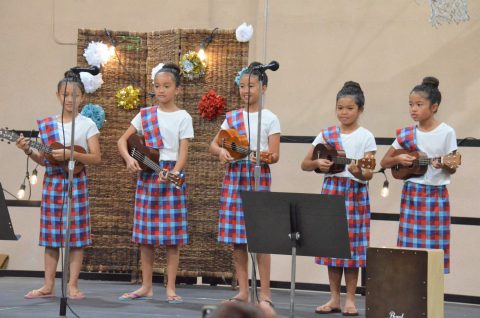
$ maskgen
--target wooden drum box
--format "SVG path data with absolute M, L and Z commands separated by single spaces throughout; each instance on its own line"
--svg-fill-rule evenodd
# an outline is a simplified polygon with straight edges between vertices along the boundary
M 444 295 L 443 250 L 437 249 L 391 248 L 379 248 L 371 247 L 367 249 L 366 290 L 366 317 L 371 318 L 444 318 Z

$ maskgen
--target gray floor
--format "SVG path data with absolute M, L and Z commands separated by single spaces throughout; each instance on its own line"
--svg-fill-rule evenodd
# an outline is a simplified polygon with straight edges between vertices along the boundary
M 80 286 L 87 296 L 85 300 L 69 301 L 70 305 L 77 314 L 83 318 L 127 317 L 131 318 L 144 317 L 201 317 L 201 310 L 204 305 L 217 304 L 227 298 L 231 297 L 236 293 L 229 287 L 191 286 L 182 285 L 177 287 L 177 293 L 183 297 L 186 302 L 176 305 L 169 305 L 164 300 L 164 288 L 160 285 L 155 285 L 155 295 L 152 301 L 121 302 L 116 298 L 124 292 L 132 291 L 137 287 L 125 282 L 85 281 L 81 280 Z M 17 317 L 59 317 L 59 298 L 27 300 L 22 296 L 29 290 L 40 287 L 43 279 L 35 278 L 0 277 L 0 318 Z M 328 300 L 328 293 L 303 291 L 297 291 L 295 299 L 295 317 L 321 317 L 313 312 L 316 306 Z M 462 317 L 475 318 L 480 317 L 480 306 L 445 303 L 445 317 L 450 318 Z M 273 290 L 273 300 L 280 317 L 289 317 L 289 290 Z M 361 316 L 365 316 L 364 298 L 359 296 L 358 301 L 358 306 Z M 323 317 L 342 317 L 340 314 L 323 315 Z M 67 317 L 74 317 L 73 313 L 67 312 Z M 60 288 L 58 284 L 57 290 L 59 296 Z

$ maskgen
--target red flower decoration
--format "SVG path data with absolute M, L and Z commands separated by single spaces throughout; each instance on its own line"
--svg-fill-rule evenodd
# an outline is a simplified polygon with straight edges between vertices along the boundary
M 213 90 L 209 90 L 205 95 L 203 95 L 198 105 L 198 107 L 201 117 L 211 120 L 215 119 L 220 113 L 224 112 L 225 106 L 226 106 L 226 102 L 224 97 L 220 96 Z

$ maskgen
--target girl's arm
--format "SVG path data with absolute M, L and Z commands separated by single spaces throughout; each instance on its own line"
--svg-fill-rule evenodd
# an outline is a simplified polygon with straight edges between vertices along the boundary
M 327 173 L 332 165 L 333 165 L 333 162 L 325 159 L 317 159 L 313 160 L 311 159 L 313 155 L 314 148 L 315 147 L 311 146 L 308 151 L 307 154 L 303 160 L 301 165 L 301 169 L 304 171 L 312 171 L 318 168 L 319 169 L 324 173 Z
M 414 160 L 416 159 L 415 157 L 407 154 L 402 154 L 395 156 L 393 154 L 396 149 L 392 147 L 390 147 L 382 159 L 380 163 L 381 167 L 386 169 L 398 165 L 406 166 L 407 167 L 412 165 Z
M 20 137 L 16 140 L 16 144 L 17 148 L 22 149 L 27 156 L 31 156 L 29 157 L 35 162 L 42 166 L 46 165 L 45 164 L 44 162 L 45 158 L 43 153 L 35 150 L 29 146 L 27 140 L 23 135 L 24 134 L 20 134 Z
M 218 142 L 220 131 L 219 131 L 214 138 L 210 144 L 209 148 L 209 152 L 214 155 L 216 155 L 221 163 L 225 164 L 232 161 L 233 159 L 229 153 L 226 149 L 222 148 L 218 145 Z
M 187 161 L 188 153 L 188 151 L 189 139 L 182 139 L 180 140 L 179 149 L 179 155 L 174 168 L 173 168 L 172 172 L 179 172 L 184 168 Z
M 275 133 L 277 134 L 273 134 L 268 137 L 268 148 L 270 153 L 272 153 L 272 161 L 271 163 L 273 164 L 279 161 L 280 141 L 280 133 Z
M 372 179 L 373 175 L 373 171 L 369 169 L 363 169 L 361 168 L 357 165 L 352 164 L 348 166 L 348 168 L 349 172 L 355 177 L 360 180 L 367 181 Z M 370 151 L 372 152 L 367 152 L 364 154 L 364 158 L 367 157 L 372 157 L 374 156 L 376 152 L 374 151 Z
M 128 152 L 127 143 L 128 138 L 132 135 L 137 133 L 137 132 L 136 128 L 132 125 L 130 125 L 128 129 L 125 132 L 119 139 L 117 143 L 117 146 L 120 154 L 126 163 L 126 167 L 128 171 L 132 172 L 136 172 L 141 171 L 141 169 L 138 163 L 138 161 L 131 157 Z

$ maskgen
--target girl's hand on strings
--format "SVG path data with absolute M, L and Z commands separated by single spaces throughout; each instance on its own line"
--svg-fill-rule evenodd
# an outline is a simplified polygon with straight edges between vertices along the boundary
M 60 148 L 58 149 L 53 149 L 51 153 L 52 157 L 57 161 L 61 162 L 62 161 L 68 161 L 70 158 L 71 151 L 67 148 Z
M 330 168 L 333 164 L 333 162 L 329 160 L 325 159 L 316 159 L 317 165 L 321 172 L 326 173 L 330 170 Z
M 396 155 L 396 159 L 399 164 L 403 166 L 408 167 L 413 165 L 414 160 L 417 158 L 408 154 L 401 154 L 397 156 Z
M 226 164 L 234 160 L 234 159 L 226 149 L 222 148 L 220 148 L 219 157 L 219 159 L 222 164 Z
M 126 161 L 126 167 L 128 171 L 134 173 L 138 172 L 142 170 L 138 162 L 138 161 L 131 157 L 128 157 Z

